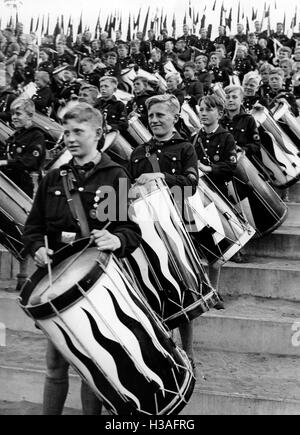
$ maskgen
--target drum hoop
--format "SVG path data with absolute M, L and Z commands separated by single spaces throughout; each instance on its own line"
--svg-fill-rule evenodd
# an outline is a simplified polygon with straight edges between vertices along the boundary
M 78 284 L 84 292 L 88 292 L 99 279 L 102 274 L 104 273 L 102 268 L 98 265 L 99 258 L 95 257 L 95 262 L 90 270 L 85 276 L 81 278 L 79 282 L 71 287 L 62 294 L 51 300 L 51 304 L 48 302 L 33 306 L 28 305 L 30 297 L 32 296 L 34 290 L 39 283 L 48 273 L 47 269 L 38 269 L 26 283 L 21 292 L 19 303 L 22 309 L 23 309 L 32 317 L 37 320 L 46 319 L 52 317 L 56 314 L 50 304 L 54 305 L 57 311 L 62 312 L 74 304 L 83 297 L 81 292 L 78 288 Z M 90 240 L 89 238 L 83 238 L 58 250 L 54 255 L 52 267 L 54 267 L 62 261 L 83 250 L 87 247 Z M 103 262 L 103 266 L 106 267 L 111 257 L 111 254 L 100 253 L 100 257 Z

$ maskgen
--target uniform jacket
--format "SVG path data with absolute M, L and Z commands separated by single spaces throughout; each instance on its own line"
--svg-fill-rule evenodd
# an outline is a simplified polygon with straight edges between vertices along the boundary
M 55 100 L 54 96 L 50 87 L 45 87 L 43 88 L 38 90 L 36 94 L 32 97 L 33 102 L 34 102 L 36 110 L 46 115 L 48 115 L 48 111 L 52 106 L 55 102 Z
M 5 122 L 10 122 L 11 118 L 10 109 L 10 107 L 12 103 L 16 98 L 17 97 L 13 90 L 6 90 L 1 93 L 0 98 L 0 119 Z
M 212 172 L 208 174 L 209 178 L 217 185 L 222 192 L 226 194 L 226 189 L 225 182 L 229 181 L 232 177 L 237 164 L 237 154 L 235 141 L 232 135 L 220 125 L 215 132 L 208 134 L 202 129 L 200 130 L 195 143 L 195 147 L 198 159 L 203 165 L 211 166 Z
M 199 99 L 203 97 L 204 93 L 203 88 L 203 84 L 196 79 L 192 80 L 186 79 L 183 83 L 182 87 L 185 91 L 186 96 L 190 96 L 191 98 L 190 103 L 193 108 L 197 104 Z
M 33 190 L 33 184 L 30 175 L 31 172 L 39 172 L 45 158 L 45 140 L 43 132 L 37 127 L 33 126 L 29 128 L 16 131 L 7 141 L 7 152 L 8 166 L 3 168 L 3 172 L 25 192 L 30 196 L 32 196 Z
M 103 189 L 103 195 L 98 205 L 102 206 L 108 202 L 105 187 L 113 188 L 116 193 L 116 210 L 111 216 L 111 223 L 107 230 L 120 238 L 122 247 L 114 253 L 119 257 L 126 256 L 137 248 L 140 242 L 141 233 L 139 227 L 133 222 L 127 219 L 128 213 L 127 193 L 129 185 L 128 175 L 124 168 L 115 163 L 104 153 L 100 162 L 88 173 L 86 177 L 81 175 L 74 165 L 72 159 L 70 163 L 48 173 L 39 186 L 32 209 L 25 226 L 23 239 L 26 250 L 33 255 L 40 247 L 44 246 L 44 236 L 48 235 L 50 248 L 56 250 L 64 246 L 61 241 L 62 232 L 76 233 L 80 238 L 80 229 L 70 210 L 65 194 L 62 181 L 62 171 L 69 171 L 71 167 L 75 176 L 73 183 L 74 190 L 80 192 L 81 199 L 87 218 L 90 230 L 103 228 L 107 223 L 97 219 L 95 215 L 95 196 L 97 191 Z
M 133 182 L 142 174 L 155 172 L 146 154 L 148 146 L 150 154 L 156 153 L 160 170 L 165 176 L 165 180 L 169 187 L 178 186 L 182 187 L 187 186 L 191 186 L 193 191 L 195 191 L 198 181 L 197 157 L 194 148 L 191 143 L 186 141 L 176 132 L 170 141 L 164 142 L 159 142 L 153 139 L 146 144 L 140 145 L 133 151 L 128 168 Z
M 126 108 L 123 102 L 119 101 L 115 96 L 111 96 L 113 97 L 107 101 L 101 98 L 97 102 L 95 107 L 101 112 L 107 124 L 111 126 L 115 130 L 119 130 L 122 134 L 122 131 L 126 131 L 128 127 L 127 112 Z
M 242 109 L 238 115 L 234 116 L 232 120 L 226 115 L 223 118 L 221 122 L 222 126 L 225 128 L 233 135 L 237 145 L 244 149 L 246 152 L 247 157 L 256 156 L 261 159 L 261 155 L 260 150 L 261 146 L 261 142 L 256 122 L 252 115 L 248 114 Z

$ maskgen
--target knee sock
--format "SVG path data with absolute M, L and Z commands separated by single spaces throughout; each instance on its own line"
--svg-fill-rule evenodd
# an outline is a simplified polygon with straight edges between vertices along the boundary
M 81 396 L 83 415 L 101 415 L 102 407 L 102 403 L 91 389 L 86 383 L 82 381 L 81 386 Z
M 44 390 L 43 411 L 43 415 L 62 415 L 63 410 L 64 406 L 67 396 L 69 385 L 69 381 L 67 377 L 60 379 L 55 378 L 51 378 L 47 376 L 45 381 Z

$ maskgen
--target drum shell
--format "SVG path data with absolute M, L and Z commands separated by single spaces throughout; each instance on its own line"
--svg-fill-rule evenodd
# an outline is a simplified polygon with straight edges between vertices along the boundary
M 46 116 L 36 112 L 33 117 L 33 125 L 40 128 L 44 133 L 46 138 L 47 145 L 47 149 L 51 149 L 54 148 L 57 143 L 62 140 L 63 134 L 63 127 L 59 124 L 50 118 Z
M 133 275 L 137 277 L 137 281 L 150 306 L 160 317 L 168 328 L 172 329 L 176 328 L 182 323 L 192 320 L 212 308 L 219 300 L 217 293 L 211 286 L 207 275 L 202 265 L 199 257 L 184 225 L 172 201 L 169 191 L 165 186 L 152 191 L 144 197 L 139 198 L 132 202 L 130 210 L 133 219 L 140 226 L 142 234 L 142 242 L 140 247 L 128 257 L 128 262 Z
M 196 194 L 187 200 L 194 222 L 189 224 L 188 228 L 196 247 L 199 247 L 200 251 L 205 257 L 210 264 L 216 264 L 223 265 L 233 257 L 238 251 L 244 247 L 255 234 L 255 230 L 237 212 L 225 197 L 218 190 L 210 179 L 204 175 L 200 175 L 198 187 Z
M 127 140 L 118 132 L 113 131 L 115 132 L 108 133 L 105 137 L 109 137 L 110 134 L 114 134 L 115 136 L 114 140 L 112 142 L 109 147 L 106 151 L 111 158 L 115 161 L 120 164 L 126 164 L 130 161 L 130 157 L 132 153 L 133 149 L 133 148 Z M 105 143 L 104 146 L 105 148 Z
M 22 253 L 23 247 L 22 236 L 24 227 L 32 206 L 32 200 L 16 185 L 4 174 L 0 172 L 0 226 L 1 230 L 0 237 L 0 243 L 20 261 L 24 258 Z
M 129 125 L 128 130 L 127 130 L 130 135 L 135 141 L 138 145 L 142 145 L 150 141 L 152 137 L 151 133 L 147 129 L 138 118 L 139 117 L 134 117 L 129 120 Z
M 45 165 L 45 170 L 48 171 L 56 169 L 59 169 L 61 166 L 66 164 L 69 163 L 72 158 L 72 154 L 65 148 L 63 149 L 62 149 L 54 159 L 50 160 L 46 166 Z
M 259 126 L 259 130 L 262 141 L 262 145 L 261 150 L 263 165 L 259 161 L 257 166 L 259 171 L 262 170 L 272 185 L 278 188 L 286 188 L 294 184 L 299 180 L 300 172 L 300 156 L 299 151 L 291 140 L 269 113 L 266 109 L 253 109 L 252 114 Z
M 39 269 L 22 290 L 20 301 L 21 308 L 32 317 L 64 357 L 73 367 L 112 413 L 120 415 L 167 414 L 178 413 L 185 405 L 191 396 L 194 386 L 194 381 L 188 359 L 184 352 L 177 348 L 167 332 L 149 308 L 140 294 L 123 274 L 117 260 L 113 257 L 102 255 L 99 259 L 96 247 L 88 250 L 64 273 L 58 288 L 62 286 L 66 289 L 49 303 L 45 294 L 40 305 L 32 306 L 29 299 L 41 291 L 47 284 L 47 272 Z M 53 264 L 53 288 L 49 293 L 57 290 L 55 286 L 57 276 L 86 244 L 85 240 L 68 247 L 55 254 Z M 178 388 L 178 394 L 169 393 Z
M 249 222 L 257 231 L 256 237 L 262 237 L 272 232 L 280 226 L 286 219 L 288 210 L 287 207 L 270 185 L 266 183 L 263 177 L 246 156 L 244 152 L 240 152 L 238 156 L 238 162 L 233 181 L 228 184 L 230 199 L 235 205 L 238 211 L 243 213 Z

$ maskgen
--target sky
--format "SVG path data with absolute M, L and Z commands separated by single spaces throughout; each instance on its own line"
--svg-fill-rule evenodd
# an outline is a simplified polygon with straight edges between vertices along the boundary
M 136 0 L 111 0 L 107 1 L 99 0 L 21 0 L 18 10 L 19 18 L 24 24 L 27 32 L 29 29 L 31 17 L 35 18 L 50 15 L 50 31 L 53 30 L 58 15 L 63 15 L 67 23 L 71 14 L 76 30 L 82 12 L 84 25 L 89 26 L 92 31 L 94 31 L 100 9 L 101 11 L 100 18 L 103 28 L 108 14 L 117 10 L 122 14 L 124 26 L 123 33 L 127 33 L 127 25 L 129 12 L 137 16 L 139 8 L 142 7 L 141 22 L 143 24 L 148 6 L 151 6 L 150 13 L 150 18 L 158 8 L 160 17 L 162 6 L 167 16 L 167 23 L 170 33 L 173 13 L 175 13 L 177 24 L 177 36 L 182 33 L 182 23 L 185 11 L 189 8 L 189 0 L 155 0 L 148 1 Z M 299 0 L 266 0 L 267 8 L 270 4 L 271 18 L 271 25 L 274 26 L 277 21 L 282 21 L 286 12 L 286 22 L 289 27 L 295 12 L 295 7 L 298 3 L 297 27 L 294 29 L 298 31 L 298 24 L 300 21 L 300 7 Z M 216 0 L 216 9 L 214 13 L 212 10 L 215 0 L 190 0 L 192 5 L 201 17 L 206 4 L 206 24 L 212 23 L 213 27 L 213 33 L 215 33 L 219 24 L 220 9 L 222 4 L 222 0 Z M 252 11 L 252 7 L 258 8 L 259 13 L 257 18 L 261 19 L 264 5 L 264 0 L 241 0 L 241 11 L 244 10 L 245 16 L 249 16 L 251 21 Z M 0 14 L 2 22 L 6 24 L 9 19 L 11 9 L 4 3 L 11 0 L 0 0 Z M 236 23 L 238 4 L 238 0 L 224 0 L 223 3 L 228 15 L 231 6 L 233 6 L 233 23 Z M 275 2 L 278 8 L 275 11 Z M 235 34 L 235 28 L 231 29 Z

